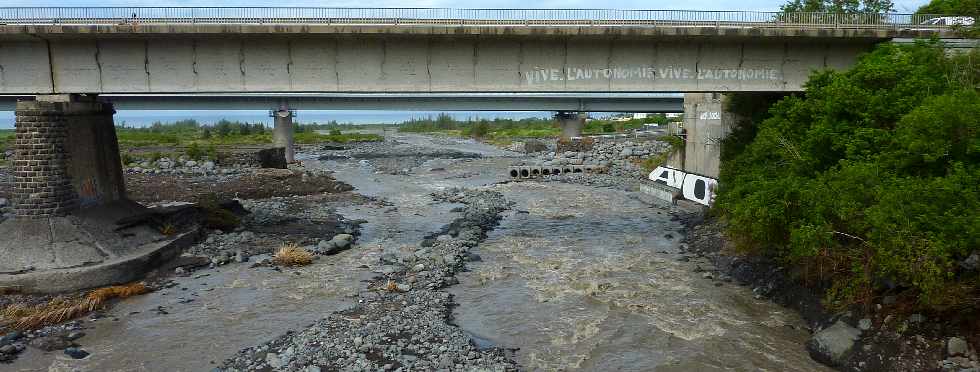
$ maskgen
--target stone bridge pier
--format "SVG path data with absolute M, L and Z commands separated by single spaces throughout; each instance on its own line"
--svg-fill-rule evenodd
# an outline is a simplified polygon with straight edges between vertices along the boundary
M 113 119 L 114 109 L 110 103 L 99 101 L 95 96 L 61 95 L 37 96 L 36 101 L 19 101 L 16 107 L 16 122 L 14 174 L 15 186 L 13 199 L 15 215 L 20 218 L 41 218 L 67 215 L 81 208 L 88 208 L 125 199 L 125 187 Z
M 180 247 L 192 242 L 191 233 L 168 235 L 161 234 L 162 226 L 148 209 L 127 199 L 118 144 L 113 121 L 114 107 L 92 95 L 38 95 L 35 100 L 17 101 L 15 116 L 13 217 L 0 223 L 0 291 L 31 292 L 58 292 L 118 284 L 138 279 L 149 270 L 180 254 Z

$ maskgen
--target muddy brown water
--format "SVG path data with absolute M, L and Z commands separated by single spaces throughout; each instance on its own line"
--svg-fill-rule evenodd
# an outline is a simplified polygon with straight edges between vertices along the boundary
M 483 261 L 471 264 L 471 271 L 460 276 L 461 284 L 450 289 L 460 306 L 455 311 L 455 323 L 487 343 L 517 349 L 516 358 L 531 371 L 720 371 L 724 370 L 819 371 L 828 369 L 811 360 L 803 348 L 809 334 L 801 330 L 802 320 L 793 312 L 765 301 L 753 300 L 750 290 L 727 283 L 720 286 L 694 270 L 696 264 L 708 268 L 706 263 L 681 262 L 678 247 L 683 236 L 682 227 L 661 210 L 637 201 L 637 197 L 626 192 L 564 184 L 526 182 L 503 185 L 495 188 L 517 204 L 518 213 L 511 213 L 477 250 Z
M 305 158 L 309 165 L 335 170 L 337 179 L 355 186 L 359 193 L 385 199 L 391 206 L 374 203 L 337 205 L 338 212 L 350 219 L 366 219 L 356 248 L 321 260 L 308 267 L 280 272 L 238 264 L 196 273 L 208 275 L 178 278 L 176 287 L 123 301 L 108 312 L 108 317 L 91 323 L 79 343 L 93 355 L 83 360 L 72 360 L 58 351 L 46 355 L 30 347 L 14 364 L 0 366 L 3 371 L 207 371 L 242 348 L 257 345 L 347 307 L 372 273 L 362 266 L 376 262 L 382 246 L 413 245 L 454 218 L 453 204 L 434 202 L 429 194 L 446 187 L 492 185 L 516 205 L 476 251 L 483 258 L 459 276 L 461 283 L 449 289 L 458 303 L 453 320 L 481 345 L 518 349 L 514 355 L 526 369 L 536 371 L 714 371 L 719 370 L 817 371 L 826 369 L 810 359 L 802 346 L 808 335 L 793 312 L 767 302 L 753 300 L 750 290 L 727 283 L 719 286 L 693 270 L 698 263 L 678 261 L 682 228 L 663 211 L 636 201 L 635 195 L 621 191 L 555 183 L 524 182 L 496 184 L 507 179 L 504 171 L 515 154 L 470 142 L 397 134 L 396 139 L 416 145 L 473 152 L 489 157 L 477 159 L 430 161 L 407 175 L 387 175 L 357 161 L 315 161 L 315 154 Z

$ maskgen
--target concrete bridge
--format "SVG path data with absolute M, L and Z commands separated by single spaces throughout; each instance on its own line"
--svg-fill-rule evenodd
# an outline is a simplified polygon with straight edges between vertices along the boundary
M 799 91 L 812 69 L 846 67 L 875 43 L 897 37 L 953 37 L 947 27 L 916 25 L 923 15 L 852 15 L 809 13 L 549 10 L 458 10 L 277 8 L 16 8 L 0 10 L 0 94 L 114 93 L 351 92 L 367 93 L 498 92 L 672 92 Z
M 717 170 L 717 139 L 724 136 L 731 121 L 722 104 L 719 92 L 797 92 L 814 69 L 847 67 L 877 43 L 895 38 L 956 37 L 946 26 L 919 25 L 931 16 L 892 14 L 572 10 L 261 8 L 141 8 L 0 8 L 0 109 L 6 101 L 16 112 L 14 219 L 0 224 L 0 253 L 0 287 L 29 291 L 54 291 L 116 283 L 136 278 L 147 268 L 173 254 L 172 244 L 162 244 L 151 232 L 129 233 L 141 240 L 124 244 L 100 239 L 114 235 L 94 227 L 145 213 L 126 199 L 113 123 L 114 106 L 147 109 L 256 108 L 276 110 L 275 142 L 292 154 L 292 108 L 392 108 L 562 111 L 556 116 L 566 137 L 581 133 L 583 111 L 684 112 L 688 131 L 687 162 L 680 167 L 709 176 Z M 662 94 L 688 92 L 684 99 Z

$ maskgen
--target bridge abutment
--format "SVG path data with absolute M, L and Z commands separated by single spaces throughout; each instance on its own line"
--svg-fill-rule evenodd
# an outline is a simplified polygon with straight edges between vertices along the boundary
M 721 148 L 721 142 L 731 131 L 735 123 L 735 114 L 726 111 L 726 96 L 718 93 L 685 93 L 684 98 L 684 117 L 682 134 L 686 143 L 683 149 L 675 153 L 668 161 L 668 165 L 677 169 L 717 179 L 719 172 Z
M 581 113 L 575 112 L 566 112 L 562 111 L 557 113 L 555 117 L 561 130 L 561 139 L 567 139 L 575 137 L 581 137 L 582 135 L 585 124 L 585 117 Z
M 273 142 L 276 147 L 281 147 L 285 148 L 285 157 L 287 163 L 291 163 L 295 160 L 293 120 L 294 114 L 286 104 L 282 104 L 277 110 L 272 113 L 274 119 Z

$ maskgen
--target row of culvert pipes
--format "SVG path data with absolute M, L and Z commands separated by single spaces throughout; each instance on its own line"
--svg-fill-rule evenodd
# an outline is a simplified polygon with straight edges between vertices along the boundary
M 533 165 L 531 166 L 513 166 L 509 167 L 508 171 L 511 178 L 518 179 L 535 178 L 543 176 L 567 174 L 598 173 L 604 173 L 606 168 L 602 166 L 592 165 L 556 165 L 552 166 L 540 165 Z

